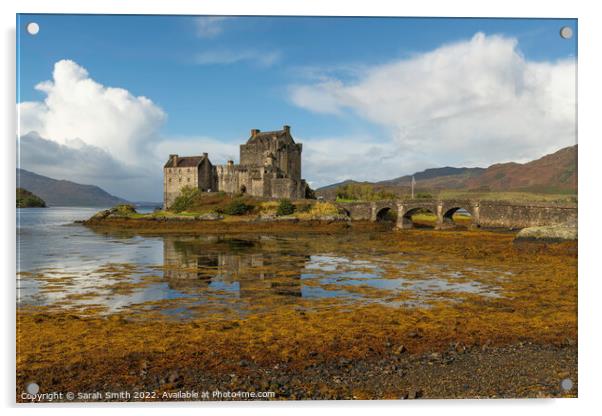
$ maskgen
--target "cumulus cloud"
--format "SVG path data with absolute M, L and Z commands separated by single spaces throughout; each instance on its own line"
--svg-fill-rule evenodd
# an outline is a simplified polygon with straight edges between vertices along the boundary
M 154 148 L 160 141 L 159 129 L 166 118 L 164 111 L 146 97 L 133 95 L 125 89 L 104 86 L 92 79 L 84 68 L 71 60 L 61 60 L 55 64 L 52 79 L 36 85 L 36 89 L 46 95 L 43 101 L 18 103 L 19 125 L 20 167 L 51 177 L 105 186 L 107 191 L 129 198 L 160 198 L 160 172 L 161 160 L 155 157 Z
M 223 32 L 224 28 L 224 22 L 232 18 L 231 17 L 217 16 L 203 16 L 195 19 L 196 28 L 196 32 L 199 37 L 206 38 L 211 38 L 215 37 L 219 35 Z
M 168 140 L 163 141 L 157 144 L 155 148 L 155 157 L 162 159 L 166 159 L 166 155 L 172 154 L 187 155 L 199 155 L 203 153 L 209 153 L 212 164 L 224 164 L 229 160 L 238 160 L 239 156 L 239 144 L 233 144 L 241 142 L 241 138 L 236 138 L 226 142 L 209 137 L 173 137 Z
M 260 67 L 268 67 L 277 63 L 280 59 L 281 53 L 277 51 L 270 51 L 262 52 L 254 50 L 244 50 L 240 51 L 224 50 L 215 50 L 199 53 L 196 57 L 195 62 L 200 65 L 231 64 L 245 61 Z
M 527 60 L 521 53 L 516 39 L 497 35 L 487 36 L 478 32 L 472 39 L 442 46 L 434 50 L 381 65 L 367 67 L 351 81 L 325 75 L 320 80 L 291 86 L 291 101 L 298 106 L 315 112 L 335 115 L 352 114 L 375 124 L 387 131 L 387 136 L 378 139 L 390 147 L 390 152 L 403 152 L 404 156 L 392 155 L 392 159 L 423 162 L 423 167 L 447 165 L 483 166 L 506 160 L 525 161 L 574 143 L 576 131 L 575 109 L 576 101 L 575 93 L 576 67 L 574 59 L 566 59 L 553 62 L 535 62 Z M 359 165 L 368 164 L 378 170 L 381 166 L 367 154 L 355 162 Z M 412 172 L 404 166 L 399 166 L 396 176 Z
M 66 145 L 70 140 L 79 139 L 85 143 L 105 150 L 118 159 L 127 164 L 131 164 L 143 159 L 149 146 L 159 139 L 158 131 L 166 118 L 166 113 L 149 99 L 143 96 L 135 96 L 125 89 L 104 86 L 92 79 L 84 68 L 70 60 L 62 60 L 55 63 L 52 80 L 39 83 L 35 88 L 46 95 L 43 102 L 23 102 L 18 105 L 19 117 L 19 129 L 21 136 L 35 130 L 40 136 Z

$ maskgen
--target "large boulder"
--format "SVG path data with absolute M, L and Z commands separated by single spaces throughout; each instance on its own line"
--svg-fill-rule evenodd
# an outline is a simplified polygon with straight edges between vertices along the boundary
M 578 240 L 578 232 L 576 224 L 559 224 L 557 225 L 530 227 L 522 229 L 515 238 L 515 241 L 540 241 L 544 242 L 553 241 L 557 241 Z

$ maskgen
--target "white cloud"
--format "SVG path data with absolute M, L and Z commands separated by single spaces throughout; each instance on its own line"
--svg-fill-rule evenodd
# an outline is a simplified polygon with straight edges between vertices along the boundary
M 280 60 L 281 54 L 277 51 L 272 51 L 262 52 L 254 50 L 233 51 L 229 50 L 215 50 L 213 51 L 207 51 L 200 53 L 196 56 L 195 63 L 202 65 L 231 64 L 245 61 L 260 67 L 268 67 L 274 65 Z
M 21 135 L 34 131 L 41 136 L 65 145 L 71 140 L 78 139 L 89 145 L 108 151 L 112 156 L 126 164 L 135 164 L 144 159 L 150 145 L 159 139 L 158 131 L 166 118 L 166 113 L 149 99 L 143 96 L 135 96 L 125 89 L 104 86 L 93 80 L 85 69 L 71 60 L 62 60 L 55 63 L 52 80 L 37 84 L 36 89 L 47 95 L 43 102 L 25 102 L 18 104 L 19 118 L 19 131 Z
M 337 137 L 309 138 L 296 137 L 297 142 L 303 142 L 303 177 L 311 181 L 312 186 L 316 188 L 349 179 L 353 179 L 361 181 L 376 181 L 385 180 L 397 177 L 407 172 L 413 172 L 423 169 L 425 165 L 432 168 L 433 164 L 428 156 L 404 152 L 400 145 L 393 140 L 378 140 L 370 136 L 341 136 Z
M 424 167 L 447 165 L 485 165 L 506 160 L 525 161 L 574 143 L 576 130 L 575 109 L 575 86 L 576 66 L 573 58 L 552 62 L 535 62 L 527 60 L 520 52 L 515 39 L 495 35 L 489 36 L 479 33 L 469 40 L 442 46 L 432 51 L 389 63 L 366 68 L 352 81 L 344 81 L 332 76 L 325 76 L 321 80 L 291 87 L 291 96 L 294 104 L 315 112 L 338 115 L 350 112 L 384 128 L 389 136 L 379 139 L 387 143 L 392 159 L 400 159 L 394 152 L 403 152 L 405 161 L 422 161 Z M 379 172 L 380 164 L 374 162 L 370 154 L 359 155 L 354 166 L 370 166 Z M 412 172 L 405 165 L 398 168 L 396 176 Z
M 224 22 L 230 19 L 230 17 L 216 16 L 203 16 L 195 19 L 196 29 L 198 36 L 204 38 L 212 38 L 217 36 L 221 34 L 224 30 L 223 26 Z
M 161 139 L 159 130 L 167 115 L 147 97 L 135 96 L 125 89 L 104 86 L 92 79 L 84 68 L 71 60 L 62 60 L 55 63 L 52 80 L 40 83 L 35 88 L 46 95 L 43 101 L 18 103 L 21 167 L 51 177 L 83 183 L 93 183 L 104 187 L 107 191 L 129 198 L 146 199 L 151 198 L 160 199 L 161 162 L 163 158 L 156 158 L 154 148 Z
M 157 144 L 154 150 L 156 158 L 164 161 L 168 158 L 165 156 L 170 154 L 189 155 L 200 155 L 203 153 L 208 153 L 212 164 L 224 164 L 229 160 L 238 161 L 239 155 L 239 145 L 234 143 L 242 142 L 239 138 L 235 140 L 226 142 L 207 137 L 173 137 Z
M 152 199 L 159 201 L 161 197 L 161 172 L 158 166 L 128 166 L 116 159 L 108 152 L 95 146 L 89 145 L 78 139 L 68 140 L 66 144 L 62 144 L 40 137 L 37 133 L 33 132 L 20 137 L 18 143 L 19 160 L 18 167 L 56 179 L 65 179 L 84 184 L 93 184 L 101 187 L 110 193 L 132 200 L 145 200 Z

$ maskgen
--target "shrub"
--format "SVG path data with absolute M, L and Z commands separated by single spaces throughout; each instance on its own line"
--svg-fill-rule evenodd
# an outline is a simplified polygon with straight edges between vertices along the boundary
M 237 199 L 230 203 L 223 209 L 223 213 L 229 215 L 242 215 L 246 214 L 252 210 L 253 206 L 247 204 L 241 200 Z
M 429 193 L 418 192 L 416 195 L 416 198 L 423 199 L 431 199 L 434 197 Z
M 131 215 L 132 214 L 136 214 L 137 212 L 134 206 L 130 204 L 120 204 L 114 207 L 115 211 L 118 215 L 127 216 Z
M 181 212 L 190 209 L 193 204 L 195 199 L 199 196 L 200 192 L 198 188 L 186 186 L 181 191 L 179 196 L 175 200 L 170 209 L 176 212 Z
M 295 206 L 293 205 L 289 199 L 282 199 L 279 203 L 276 213 L 277 216 L 289 215 L 293 214 L 295 210 Z

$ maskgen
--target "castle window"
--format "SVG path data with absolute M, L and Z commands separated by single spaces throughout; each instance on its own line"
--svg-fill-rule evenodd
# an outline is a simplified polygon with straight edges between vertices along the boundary
M 179 182 L 181 183 L 182 182 L 182 178 L 179 178 Z
M 190 182 L 190 178 L 187 178 L 187 181 Z

